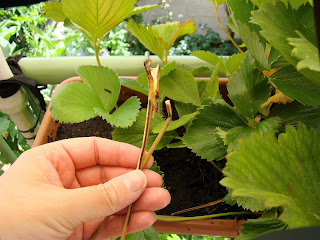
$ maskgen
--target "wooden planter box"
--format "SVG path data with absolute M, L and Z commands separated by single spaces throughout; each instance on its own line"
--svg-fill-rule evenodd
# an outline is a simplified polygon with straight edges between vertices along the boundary
M 160 233 L 174 233 L 188 235 L 209 235 L 214 236 L 229 237 L 233 238 L 238 236 L 242 227 L 242 223 L 246 221 L 234 219 L 235 220 L 210 219 L 205 219 L 203 220 L 181 221 L 169 221 L 157 220 L 154 224 L 155 229 Z M 48 106 L 45 114 L 38 132 L 34 142 L 32 148 L 48 143 L 53 142 L 56 137 L 57 131 L 60 125 L 60 123 L 52 118 L 50 111 Z M 145 95 L 138 93 L 126 88 L 122 87 L 121 90 L 119 100 L 123 101 L 133 95 L 137 95 L 142 102 L 146 102 L 147 98 Z M 227 92 L 226 87 L 227 79 L 220 79 L 220 92 L 227 102 L 230 102 L 227 97 Z M 74 77 L 66 80 L 59 86 L 75 81 L 81 81 L 80 77 Z

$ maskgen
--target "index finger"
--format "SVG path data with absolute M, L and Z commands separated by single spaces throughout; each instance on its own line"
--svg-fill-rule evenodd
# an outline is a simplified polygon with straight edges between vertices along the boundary
M 118 166 L 128 168 L 136 168 L 136 167 L 140 153 L 140 149 L 132 145 L 125 143 L 114 141 L 109 139 L 94 137 L 86 137 L 82 138 L 76 138 L 63 140 L 48 144 L 40 147 L 48 148 L 45 150 L 53 153 L 57 151 L 62 158 L 66 153 L 73 162 L 76 169 L 81 169 L 89 167 L 98 165 L 107 166 Z M 148 162 L 146 169 L 152 165 L 153 158 L 151 157 Z

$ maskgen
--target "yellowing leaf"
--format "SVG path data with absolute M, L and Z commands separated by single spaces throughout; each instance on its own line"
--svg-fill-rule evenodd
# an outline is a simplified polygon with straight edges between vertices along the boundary
M 127 23 L 127 28 L 132 34 L 133 35 L 139 39 L 140 43 L 141 43 L 148 49 L 156 55 L 162 60 L 163 58 L 165 46 L 163 40 L 159 35 L 157 31 L 150 27 L 144 26 L 140 24 L 135 23 L 131 18 Z
M 189 20 L 184 23 L 176 22 L 169 23 L 157 25 L 152 26 L 153 29 L 156 30 L 163 39 L 164 43 L 166 47 L 167 53 L 174 42 L 178 37 L 188 34 L 193 34 L 196 30 L 194 26 L 196 25 L 191 21 L 193 20 Z
M 194 23 L 190 20 L 185 22 L 186 23 L 175 22 L 157 25 L 151 26 L 144 26 L 140 24 L 135 23 L 134 21 L 130 19 L 127 24 L 128 29 L 134 36 L 138 38 L 141 43 L 147 48 L 155 54 L 165 63 L 167 63 L 167 58 L 170 48 L 176 39 L 181 36 L 188 34 L 192 34 L 196 31 Z
M 159 6 L 160 5 L 147 5 L 143 6 L 135 7 L 131 14 L 132 15 L 133 15 L 145 12 L 146 11 L 153 9 Z
M 102 39 L 105 34 L 120 23 L 131 14 L 134 9 L 134 5 L 137 0 L 77 0 L 76 5 L 74 0 L 62 0 L 63 10 L 66 16 L 73 22 L 85 30 L 91 35 L 93 40 L 97 43 Z
M 62 2 L 52 1 L 47 1 L 49 2 L 45 2 L 44 6 L 41 11 L 42 14 L 46 17 L 52 19 L 57 22 L 63 22 L 66 18 L 62 8 Z

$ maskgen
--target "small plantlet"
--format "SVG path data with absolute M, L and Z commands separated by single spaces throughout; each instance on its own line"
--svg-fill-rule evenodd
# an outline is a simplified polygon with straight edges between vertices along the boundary
M 97 62 L 100 67 L 101 65 L 98 49 L 101 41 L 108 32 L 130 16 L 141 13 L 159 6 L 157 5 L 148 5 L 139 7 L 135 7 L 137 0 L 106 0 L 102 1 L 94 0 L 63 0 L 59 1 L 55 0 L 51 0 L 46 3 L 42 10 L 43 15 L 58 22 L 64 22 L 64 26 L 81 31 L 88 40 L 94 49 Z

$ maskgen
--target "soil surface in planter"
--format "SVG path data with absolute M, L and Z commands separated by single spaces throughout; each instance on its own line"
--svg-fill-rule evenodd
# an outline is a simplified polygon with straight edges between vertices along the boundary
M 210 163 L 198 157 L 187 148 L 171 149 L 166 148 L 158 151 L 155 151 L 153 155 L 162 172 L 164 172 L 164 180 L 165 186 L 170 192 L 172 199 L 170 204 L 164 209 L 157 212 L 157 214 L 168 215 L 177 211 L 209 203 L 222 198 L 226 195 L 227 190 L 218 183 L 222 178 L 222 174 Z M 62 124 L 58 130 L 56 140 L 60 140 L 69 138 L 95 136 L 108 138 L 111 139 L 112 126 L 102 119 L 98 117 L 81 123 L 73 124 Z M 181 214 L 180 216 L 196 216 L 235 211 L 243 211 L 243 209 L 236 206 L 230 206 L 224 203 L 219 204 L 190 212 Z M 221 169 L 225 166 L 225 161 L 223 160 L 216 162 Z M 232 215 L 230 218 L 233 219 Z

